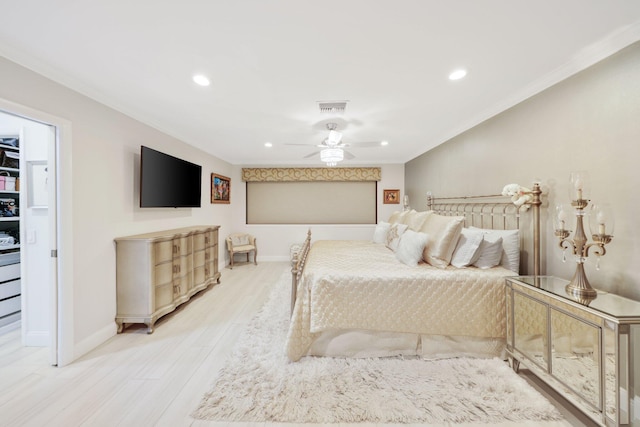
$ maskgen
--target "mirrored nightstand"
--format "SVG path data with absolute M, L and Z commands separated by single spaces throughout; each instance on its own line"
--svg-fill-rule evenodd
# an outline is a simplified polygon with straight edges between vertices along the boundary
M 640 302 L 599 291 L 596 298 L 591 300 L 581 300 L 567 293 L 565 288 L 569 281 L 549 276 L 521 276 L 507 278 L 507 350 L 512 367 L 517 371 L 521 363 L 579 408 L 599 424 L 609 426 L 640 426 L 640 371 L 635 371 L 634 360 L 640 360 Z

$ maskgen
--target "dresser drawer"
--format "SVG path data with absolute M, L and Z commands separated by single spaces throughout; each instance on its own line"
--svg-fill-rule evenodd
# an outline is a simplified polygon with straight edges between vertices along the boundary
M 205 261 L 206 255 L 204 250 L 194 251 L 194 268 L 197 268 L 204 265 Z
M 190 243 L 190 237 L 178 236 L 173 241 L 173 256 L 180 256 L 185 255 L 191 252 Z
M 168 261 L 172 259 L 173 255 L 173 243 L 170 239 L 166 241 L 160 241 L 154 243 L 154 248 L 155 262 L 160 263 Z
M 205 266 L 199 266 L 194 269 L 194 283 L 197 284 L 203 283 L 205 280 Z
M 169 282 L 155 288 L 155 310 L 159 309 L 172 304 L 174 299 L 174 287 L 173 282 Z
M 207 233 L 197 233 L 193 235 L 193 239 L 194 251 L 198 251 L 204 249 L 207 238 L 206 239 Z
M 162 285 L 171 282 L 173 278 L 173 268 L 174 264 L 170 260 L 155 266 L 155 270 L 154 285 Z

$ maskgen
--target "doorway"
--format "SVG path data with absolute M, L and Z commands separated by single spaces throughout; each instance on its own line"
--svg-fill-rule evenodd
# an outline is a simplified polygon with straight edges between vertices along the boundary
M 3 328 L 20 327 L 23 346 L 49 347 L 49 360 L 52 365 L 58 365 L 59 346 L 57 257 L 52 257 L 57 246 L 57 233 L 56 208 L 57 204 L 56 161 L 58 129 L 53 125 L 19 115 L 9 110 L 1 109 L 0 117 L 0 151 L 4 142 L 15 144 L 13 152 L 19 153 L 19 164 L 0 164 L 0 170 L 16 176 L 17 183 L 4 187 L 5 193 L 0 192 L 5 200 L 14 200 L 14 212 L 6 212 L 0 202 L 0 239 L 3 231 L 15 238 L 14 250 L 7 249 L 0 252 L 18 256 L 19 276 L 8 283 L 19 283 L 19 295 L 11 297 L 14 302 L 11 311 L 19 305 L 20 311 L 4 317 L 15 322 L 2 325 Z M 15 263 L 7 267 L 15 271 Z

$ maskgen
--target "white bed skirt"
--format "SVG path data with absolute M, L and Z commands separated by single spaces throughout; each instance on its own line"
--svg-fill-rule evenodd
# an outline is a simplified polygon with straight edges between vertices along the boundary
M 458 357 L 491 358 L 497 357 L 505 359 L 505 339 L 432 335 L 368 331 L 364 330 L 323 331 L 314 341 L 309 350 L 308 355 L 317 356 L 362 358 L 373 357 L 416 356 L 426 359 L 438 359 Z

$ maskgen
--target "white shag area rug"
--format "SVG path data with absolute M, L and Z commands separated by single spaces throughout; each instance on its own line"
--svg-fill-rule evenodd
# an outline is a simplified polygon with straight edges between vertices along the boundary
M 284 344 L 288 327 L 289 309 L 290 275 L 285 275 L 275 284 L 268 300 L 240 337 L 228 361 L 192 416 L 200 420 L 299 423 L 354 423 L 361 422 L 384 423 L 488 423 L 561 420 L 562 416 L 553 405 L 521 378 L 503 360 L 462 358 L 432 361 L 417 359 L 389 358 L 355 359 L 317 357 L 306 357 L 298 362 L 289 362 L 284 353 Z

